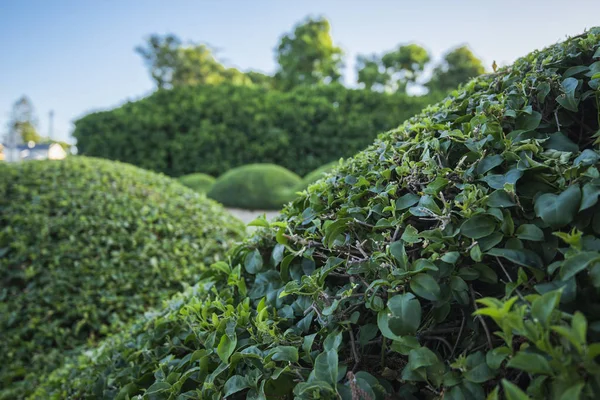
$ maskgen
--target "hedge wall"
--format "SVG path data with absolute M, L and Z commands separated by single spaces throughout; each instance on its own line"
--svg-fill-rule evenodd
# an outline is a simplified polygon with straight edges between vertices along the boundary
M 94 343 L 107 334 L 123 329 L 131 320 L 175 293 L 196 282 L 206 265 L 225 258 L 224 252 L 244 231 L 243 225 L 214 202 L 186 188 L 170 178 L 119 163 L 76 156 L 63 161 L 35 161 L 12 165 L 0 164 L 0 399 L 22 399 L 24 391 L 30 390 L 42 373 L 59 365 L 65 354 L 81 345 Z
M 204 276 L 196 294 L 190 293 L 124 334 L 110 339 L 97 351 L 71 360 L 67 368 L 56 371 L 36 393 L 36 398 L 131 398 L 136 395 L 150 399 L 320 399 L 337 400 L 434 399 L 455 400 L 596 399 L 600 390 L 600 142 L 600 27 L 590 33 L 533 53 L 495 74 L 476 78 L 446 99 L 387 134 L 308 189 L 308 193 L 287 206 L 278 222 L 255 221 L 265 227 L 231 252 L 229 262 L 216 263 Z
M 147 98 L 126 104 L 114 110 L 89 114 L 76 122 L 74 134 L 80 154 L 123 161 L 148 169 L 176 176 L 197 172 L 218 176 L 232 168 L 250 163 L 272 163 L 283 166 L 302 176 L 324 164 L 355 153 L 370 144 L 377 133 L 390 129 L 416 113 L 432 100 L 427 97 L 410 97 L 400 94 L 391 95 L 362 90 L 352 90 L 339 85 L 300 88 L 286 93 L 254 87 L 220 85 L 212 86 L 182 87 L 170 90 L 159 90 Z

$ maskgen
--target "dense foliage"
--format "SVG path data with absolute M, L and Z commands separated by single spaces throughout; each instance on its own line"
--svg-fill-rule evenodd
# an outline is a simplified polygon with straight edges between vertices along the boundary
M 299 88 L 288 92 L 271 91 L 257 87 L 222 85 L 209 85 L 160 90 L 147 98 L 110 111 L 91 114 L 77 121 L 74 134 L 80 154 L 100 157 L 128 162 L 141 167 L 175 176 L 196 172 L 201 172 L 216 176 L 234 167 L 254 163 L 272 163 L 286 167 L 301 176 L 328 162 L 356 153 L 372 142 L 377 133 L 393 128 L 428 104 L 430 99 L 423 97 L 413 97 L 347 89 L 338 85 Z
M 195 173 L 182 176 L 178 179 L 182 184 L 192 189 L 197 192 L 202 193 L 207 193 L 215 182 L 215 178 L 209 175 L 201 173 Z
M 526 57 L 500 72 L 473 80 L 440 104 L 429 108 L 394 131 L 381 135 L 373 145 L 335 170 L 331 176 L 309 187 L 308 193 L 287 206 L 278 222 L 255 221 L 265 227 L 230 253 L 230 261 L 216 263 L 201 279 L 197 292 L 175 300 L 171 307 L 146 319 L 126 335 L 111 338 L 98 350 L 71 360 L 68 368 L 57 370 L 37 392 L 37 398 L 127 398 L 138 395 L 148 399 L 385 399 L 389 398 L 418 399 L 593 399 L 600 391 L 600 208 L 599 135 L 600 28 Z
M 200 196 L 169 178 L 118 163 L 80 157 L 72 157 L 64 161 L 34 161 L 14 165 L 0 164 L 0 355 L 0 398 L 13 399 L 36 382 L 39 373 L 57 366 L 64 354 L 80 345 L 92 343 L 109 333 L 119 329 L 131 319 L 197 280 L 204 266 L 222 259 L 224 251 L 242 232 L 241 224 L 215 203 Z
M 250 164 L 230 170 L 218 178 L 206 195 L 228 207 L 256 210 L 276 210 L 281 208 L 287 201 L 291 200 L 292 190 L 302 182 L 301 178 L 292 172 L 280 166 L 269 164 Z

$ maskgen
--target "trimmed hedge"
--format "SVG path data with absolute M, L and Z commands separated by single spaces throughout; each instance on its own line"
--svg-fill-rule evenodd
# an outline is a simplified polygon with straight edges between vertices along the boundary
M 340 85 L 298 88 L 284 93 L 257 87 L 210 85 L 159 90 L 147 98 L 126 104 L 114 110 L 90 114 L 76 121 L 74 134 L 80 154 L 124 161 L 148 169 L 176 176 L 199 172 L 217 176 L 230 169 L 252 163 L 271 163 L 285 167 L 301 176 L 330 161 L 351 155 L 363 149 L 372 142 L 377 133 L 393 128 L 434 100 L 430 96 L 413 97 L 402 94 L 389 94 L 346 88 Z
M 278 222 L 256 221 L 263 228 L 231 252 L 229 262 L 217 262 L 203 277 L 197 291 L 175 301 L 170 307 L 142 321 L 127 334 L 113 337 L 96 351 L 70 360 L 69 366 L 54 372 L 36 393 L 36 398 L 120 397 L 218 399 L 467 399 L 594 399 L 600 391 L 600 171 L 599 135 L 600 27 L 589 33 L 533 53 L 497 73 L 479 77 L 394 131 L 381 135 L 373 145 L 339 167 L 331 177 L 310 186 L 308 192 L 286 207 Z
M 63 356 L 80 345 L 91 344 L 110 333 L 119 330 L 133 318 L 196 281 L 206 265 L 222 259 L 225 249 L 243 233 L 243 225 L 212 201 L 200 196 L 169 178 L 124 164 L 76 156 L 62 161 L 35 161 L 12 165 L 0 164 L 0 355 L 0 398 L 22 398 L 25 392 L 32 389 L 40 374 L 59 365 Z
M 201 173 L 194 173 L 183 176 L 178 179 L 182 184 L 190 188 L 199 193 L 207 193 L 215 182 L 215 178 L 209 175 Z
M 206 195 L 228 207 L 256 210 L 276 210 L 281 208 L 283 204 L 291 200 L 290 195 L 291 189 L 301 184 L 301 178 L 292 172 L 280 166 L 269 164 L 250 164 L 230 170 L 218 178 Z

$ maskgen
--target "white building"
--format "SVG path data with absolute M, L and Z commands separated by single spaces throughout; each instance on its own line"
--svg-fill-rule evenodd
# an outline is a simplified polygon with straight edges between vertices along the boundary
M 47 159 L 52 160 L 59 160 L 64 159 L 67 155 L 67 153 L 59 143 L 47 143 L 37 144 L 33 142 L 29 142 L 28 144 L 20 144 L 15 146 L 11 146 L 4 144 L 0 145 L 0 159 L 9 162 L 16 162 L 28 160 L 43 160 Z

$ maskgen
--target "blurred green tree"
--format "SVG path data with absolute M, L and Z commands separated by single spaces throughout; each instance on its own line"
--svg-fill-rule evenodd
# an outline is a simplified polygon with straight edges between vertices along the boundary
M 268 87 L 271 78 L 266 75 L 254 72 L 245 73 L 233 68 L 227 68 L 215 56 L 215 51 L 209 45 L 194 43 L 184 45 L 178 37 L 172 34 L 162 35 L 151 35 L 144 46 L 138 46 L 135 51 L 143 57 L 153 79 L 159 88 L 167 88 L 190 85 L 230 83 L 236 85 L 250 85 L 257 84 Z
M 342 49 L 334 44 L 330 31 L 331 27 L 329 21 L 323 17 L 315 18 L 310 17 L 295 26 L 294 31 L 283 36 L 276 50 L 276 57 L 279 67 L 275 77 L 277 87 L 285 90 L 296 86 L 335 82 L 341 77 L 341 70 L 343 66 L 342 57 L 343 53 Z
M 376 90 L 382 90 L 394 92 L 405 92 L 409 84 L 415 83 L 422 74 L 426 65 L 430 60 L 430 55 L 426 49 L 416 44 L 410 44 L 406 45 L 401 45 L 396 49 L 384 54 L 381 58 L 375 55 L 369 56 L 358 55 L 357 61 L 358 82 L 364 85 L 365 89 Z
M 432 77 L 427 86 L 431 91 L 447 91 L 457 88 L 460 84 L 484 73 L 485 69 L 480 59 L 475 56 L 467 46 L 461 46 L 449 51 L 444 57 L 443 62 L 434 69 Z

